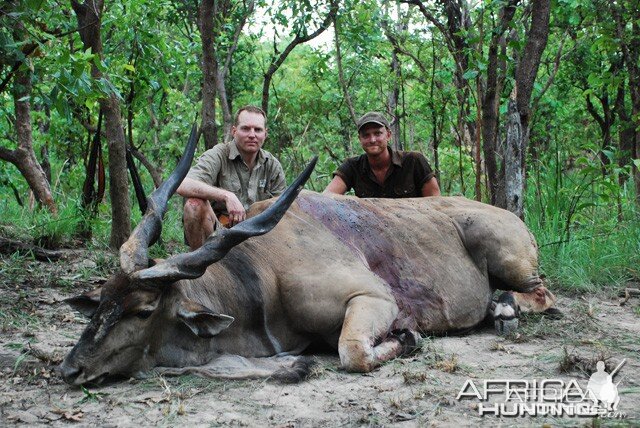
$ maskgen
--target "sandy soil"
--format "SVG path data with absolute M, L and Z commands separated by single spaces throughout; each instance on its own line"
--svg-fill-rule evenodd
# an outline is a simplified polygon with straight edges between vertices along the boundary
M 485 379 L 560 379 L 566 382 L 575 379 L 583 389 L 598 360 L 606 360 L 608 372 L 625 358 L 626 362 L 615 377 L 620 396 L 617 418 L 598 421 L 604 425 L 639 426 L 640 419 L 640 299 L 634 296 L 623 305 L 613 290 L 594 296 L 573 297 L 560 295 L 558 306 L 566 315 L 560 320 L 530 315 L 523 320 L 519 336 L 508 338 L 496 337 L 491 328 L 484 328 L 466 336 L 427 338 L 416 355 L 390 362 L 369 375 L 349 374 L 340 370 L 337 355 L 317 354 L 318 365 L 311 379 L 298 385 L 283 385 L 267 381 L 226 381 L 197 378 L 193 376 L 167 377 L 156 376 L 143 380 L 126 380 L 86 389 L 68 387 L 56 374 L 55 367 L 78 338 L 86 320 L 62 303 L 63 299 L 93 287 L 110 268 L 111 259 L 108 255 L 71 253 L 63 262 L 42 263 L 23 257 L 0 258 L 0 425 L 156 426 L 267 426 L 293 427 L 304 426 L 530 426 L 593 426 L 593 418 L 527 416 L 519 418 L 479 416 L 479 399 L 455 399 L 468 378 L 480 387 Z

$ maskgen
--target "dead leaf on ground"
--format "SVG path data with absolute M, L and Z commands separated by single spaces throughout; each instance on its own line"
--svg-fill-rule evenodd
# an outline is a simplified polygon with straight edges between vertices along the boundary
M 418 415 L 407 413 L 401 412 L 397 412 L 399 413 L 392 414 L 392 420 L 395 422 L 400 422 L 407 421 L 415 419 Z
M 81 421 L 84 414 L 82 411 L 77 410 L 73 409 L 69 410 L 63 409 L 53 409 L 51 412 L 55 414 L 59 414 L 60 415 L 66 420 L 77 422 Z
M 39 423 L 39 418 L 35 415 L 31 413 L 26 411 L 22 411 L 18 410 L 19 411 L 10 411 L 6 413 L 8 421 L 9 420 L 23 422 L 29 424 Z
M 156 404 L 169 401 L 169 397 L 165 394 L 161 395 L 149 394 L 144 394 L 146 395 L 139 396 L 134 402 L 148 405 L 150 407 Z

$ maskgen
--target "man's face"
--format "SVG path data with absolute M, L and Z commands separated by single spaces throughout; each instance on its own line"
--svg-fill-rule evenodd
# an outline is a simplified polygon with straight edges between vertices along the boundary
M 385 127 L 375 123 L 367 123 L 359 131 L 358 137 L 362 147 L 367 155 L 378 155 L 386 151 L 388 143 L 391 137 L 391 132 Z
M 238 118 L 238 124 L 232 127 L 232 135 L 241 154 L 253 154 L 258 152 L 262 146 L 267 136 L 267 132 L 264 115 L 257 113 L 246 111 L 242 111 Z

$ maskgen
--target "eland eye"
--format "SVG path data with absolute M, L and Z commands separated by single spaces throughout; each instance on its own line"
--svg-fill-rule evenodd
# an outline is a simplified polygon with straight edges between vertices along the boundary
M 154 310 L 141 310 L 135 314 L 136 317 L 142 319 L 146 319 L 150 317 L 152 315 L 153 311 Z

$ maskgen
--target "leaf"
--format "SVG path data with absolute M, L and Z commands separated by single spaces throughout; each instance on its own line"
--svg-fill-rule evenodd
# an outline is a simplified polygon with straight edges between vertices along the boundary
M 135 67 L 131 64 L 124 64 L 123 67 L 123 69 L 130 71 L 133 73 L 137 72 L 136 71 Z
M 596 207 L 597 206 L 595 203 L 591 202 L 587 202 L 585 203 L 580 204 L 576 207 L 575 211 L 578 212 L 586 208 L 592 207 Z
M 572 13 L 569 18 L 569 23 L 574 26 L 579 24 L 581 20 L 581 19 L 579 15 L 580 14 Z
M 25 4 L 31 13 L 33 13 L 39 10 L 44 2 L 43 0 L 26 0 Z
M 469 70 L 463 74 L 463 79 L 468 80 L 474 79 L 479 73 L 477 70 Z
M 80 422 L 85 414 L 81 411 L 72 409 L 72 410 L 57 409 L 53 409 L 51 412 L 55 414 L 59 414 L 60 415 L 65 419 L 71 421 Z
M 615 155 L 613 151 L 605 149 L 603 149 L 602 152 L 609 160 L 609 161 L 613 162 L 614 160 Z

